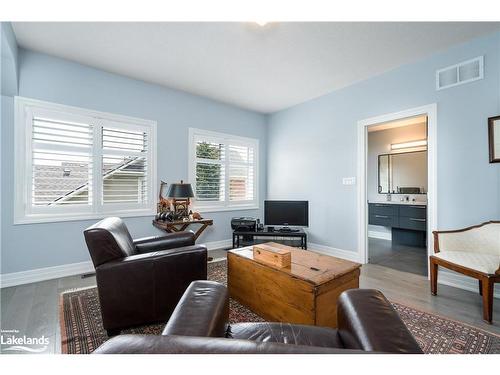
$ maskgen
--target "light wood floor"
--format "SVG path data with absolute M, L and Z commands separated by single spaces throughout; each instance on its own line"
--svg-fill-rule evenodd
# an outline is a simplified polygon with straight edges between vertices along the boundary
M 360 283 L 362 288 L 372 288 L 381 290 L 387 298 L 395 302 L 399 302 L 415 308 L 431 312 L 453 319 L 467 323 L 494 333 L 500 334 L 500 301 L 496 298 L 494 306 L 494 325 L 488 325 L 481 320 L 482 312 L 481 298 L 478 294 L 443 285 L 438 285 L 438 296 L 430 296 L 428 281 L 424 276 L 404 272 L 372 264 L 367 264 L 362 267 Z M 60 353 L 60 336 L 58 302 L 59 294 L 70 289 L 96 285 L 95 277 L 82 278 L 78 276 L 74 276 L 1 289 L 1 330 L 15 329 L 19 331 L 18 335 L 22 336 L 39 337 L 43 335 L 50 339 L 50 345 L 44 353 Z M 209 252 L 214 259 L 225 258 L 225 250 Z

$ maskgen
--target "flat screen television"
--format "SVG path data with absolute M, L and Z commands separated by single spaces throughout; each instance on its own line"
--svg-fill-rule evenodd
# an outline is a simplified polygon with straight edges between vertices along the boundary
M 274 226 L 297 226 L 308 227 L 308 201 L 296 201 L 266 200 L 264 203 L 264 221 L 265 225 Z

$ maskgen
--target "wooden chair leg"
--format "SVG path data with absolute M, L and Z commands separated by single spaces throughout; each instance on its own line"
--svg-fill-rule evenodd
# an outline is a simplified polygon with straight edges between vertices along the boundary
M 483 294 L 482 287 L 482 280 L 479 280 L 478 285 L 479 283 L 479 293 L 482 297 Z
M 429 258 L 430 270 L 430 274 L 431 294 L 433 295 L 437 295 L 437 285 L 438 269 L 438 265 L 434 263 L 432 258 Z
M 490 324 L 492 323 L 493 303 L 493 296 L 494 284 L 491 278 L 486 277 L 482 279 L 481 278 L 482 284 L 483 310 L 483 320 Z

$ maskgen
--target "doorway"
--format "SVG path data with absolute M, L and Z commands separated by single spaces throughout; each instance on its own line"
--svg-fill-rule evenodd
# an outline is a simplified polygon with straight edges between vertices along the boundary
M 436 226 L 436 126 L 436 104 L 403 111 L 363 120 L 358 123 L 358 158 L 359 242 L 360 260 L 364 263 L 373 263 L 403 271 L 428 276 L 428 257 L 433 251 L 432 231 Z
M 368 212 L 368 263 L 380 265 L 398 270 L 427 276 L 426 226 L 427 184 L 427 115 L 396 120 L 368 127 L 367 154 L 367 190 Z

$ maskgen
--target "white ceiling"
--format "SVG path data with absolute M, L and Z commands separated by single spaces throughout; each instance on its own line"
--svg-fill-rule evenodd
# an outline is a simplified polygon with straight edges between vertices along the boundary
M 185 91 L 263 113 L 275 112 L 419 59 L 450 46 L 499 29 L 500 23 L 315 23 L 274 23 L 261 27 L 252 23 L 61 23 L 30 23 L 21 22 L 12 24 L 20 46 L 71 60 L 111 72 Z

